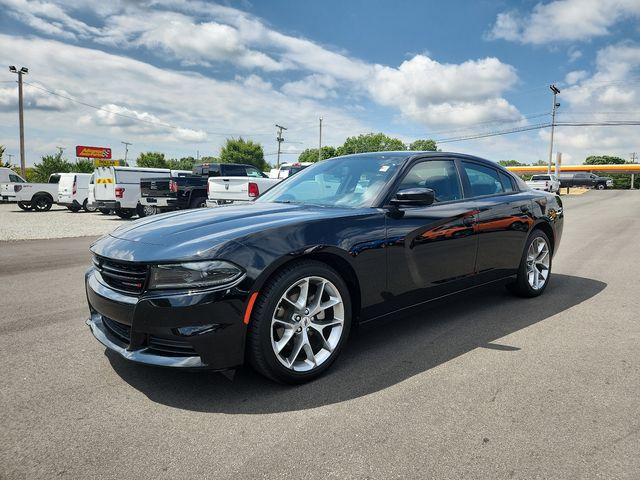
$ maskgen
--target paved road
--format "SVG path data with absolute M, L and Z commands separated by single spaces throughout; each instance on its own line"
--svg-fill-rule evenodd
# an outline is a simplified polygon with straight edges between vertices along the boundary
M 239 371 L 233 382 L 218 374 L 176 372 L 128 364 L 109 354 L 92 338 L 86 326 L 82 274 L 89 261 L 88 238 L 0 243 L 0 478 L 303 478 L 479 478 L 636 479 L 640 477 L 640 340 L 639 282 L 640 192 L 605 191 L 565 199 L 566 225 L 561 248 L 555 260 L 553 280 L 543 298 L 528 300 L 512 298 L 501 289 L 486 288 L 452 302 L 430 306 L 394 322 L 361 331 L 328 376 L 299 388 L 276 386 L 248 370 Z

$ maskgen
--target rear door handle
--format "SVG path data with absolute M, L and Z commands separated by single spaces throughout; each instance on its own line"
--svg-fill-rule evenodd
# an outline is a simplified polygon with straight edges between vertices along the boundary
M 473 226 L 476 222 L 476 220 L 474 216 L 470 216 L 468 217 L 464 217 L 463 222 L 464 225 L 467 226 Z

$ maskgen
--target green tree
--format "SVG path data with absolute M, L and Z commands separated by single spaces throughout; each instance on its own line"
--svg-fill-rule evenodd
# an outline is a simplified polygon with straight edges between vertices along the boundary
M 265 161 L 263 149 L 261 145 L 249 140 L 245 140 L 241 137 L 237 139 L 233 138 L 227 139 L 225 145 L 222 147 L 219 158 L 221 163 L 241 163 L 254 165 L 264 172 L 270 168 L 269 164 Z
M 3 160 L 3 156 L 6 148 L 4 145 L 0 145 L 0 167 L 11 168 L 11 165 Z
M 319 161 L 317 148 L 311 148 L 305 150 L 300 154 L 298 158 L 298 162 L 315 162 Z M 322 160 L 328 159 L 336 156 L 336 148 L 332 146 L 323 146 L 321 152 L 322 156 Z
M 90 159 L 80 159 L 74 164 L 72 164 L 72 171 L 79 173 L 93 173 L 96 167 L 95 168 L 94 162 Z
M 41 157 L 41 162 L 35 164 L 33 168 L 34 174 L 34 180 L 37 182 L 47 182 L 50 175 L 54 173 L 64 173 L 73 171 L 73 164 L 62 158 L 61 152 L 54 155 L 45 155 Z
M 506 167 L 515 166 L 527 166 L 527 164 L 520 162 L 516 160 L 501 160 L 497 162 L 497 163 L 502 166 Z
M 589 156 L 585 159 L 584 164 L 593 165 L 618 164 L 626 164 L 627 161 L 619 157 L 602 155 L 604 156 Z
M 196 159 L 190 156 L 189 157 L 185 157 L 178 159 L 171 159 L 166 162 L 168 168 L 175 170 L 192 170 L 196 163 Z
M 429 139 L 419 139 L 409 144 L 408 150 L 413 151 L 438 151 L 437 146 L 435 140 Z
M 138 167 L 155 168 L 167 168 L 167 162 L 163 153 L 157 152 L 143 152 L 136 158 L 136 164 Z
M 371 133 L 367 134 L 362 134 L 356 137 L 348 137 L 343 145 L 337 148 L 336 155 L 344 155 L 357 153 L 370 152 L 387 151 L 406 150 L 406 147 L 400 139 L 390 137 L 382 133 Z

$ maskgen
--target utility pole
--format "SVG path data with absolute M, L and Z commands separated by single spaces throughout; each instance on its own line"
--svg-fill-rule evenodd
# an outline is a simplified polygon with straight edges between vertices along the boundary
M 319 119 L 319 144 L 318 161 L 321 161 L 322 159 L 322 155 L 321 151 L 322 147 L 322 123 L 323 119 L 321 116 Z
M 556 102 L 556 97 L 561 91 L 553 84 L 549 87 L 553 93 L 552 114 L 551 130 L 549 155 L 548 162 L 548 174 L 551 174 L 551 168 L 553 148 L 554 133 L 555 121 L 556 110 L 561 104 Z
M 277 134 L 277 138 L 276 139 L 278 143 L 277 160 L 276 168 L 279 168 L 280 166 L 281 143 L 285 140 L 282 136 L 282 134 L 283 130 L 287 130 L 287 128 L 276 124 L 275 126 L 279 129 Z
M 59 146 L 58 146 L 54 147 L 57 148 L 59 152 L 59 156 L 61 157 L 63 153 L 63 151 L 67 148 Z
M 128 148 L 133 143 L 122 141 L 121 142 L 124 146 L 125 144 L 125 155 L 124 160 L 125 166 L 127 166 Z
M 24 145 L 24 126 L 23 103 L 23 83 L 22 76 L 28 74 L 28 68 L 22 66 L 19 70 L 14 66 L 9 66 L 10 72 L 18 74 L 18 84 L 19 106 L 19 119 L 20 141 L 21 172 L 24 178 L 26 175 L 26 167 Z
M 12 162 L 11 164 L 11 160 L 15 155 L 13 154 L 6 154 L 7 157 L 9 157 L 9 162 L 8 162 L 11 166 Z
M 631 176 L 630 189 L 634 189 L 635 178 L 635 174 L 631 172 Z M 633 152 L 630 154 L 631 158 L 631 163 L 636 163 L 637 156 L 637 152 Z

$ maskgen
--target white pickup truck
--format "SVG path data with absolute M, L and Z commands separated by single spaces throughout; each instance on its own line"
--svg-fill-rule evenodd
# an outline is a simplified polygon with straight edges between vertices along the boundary
M 532 176 L 530 180 L 525 183 L 530 187 L 535 190 L 540 190 L 547 191 L 551 193 L 555 193 L 559 192 L 560 188 L 560 182 L 556 175 L 552 174 L 537 174 Z
M 244 171 L 237 172 L 238 176 L 212 177 L 208 178 L 207 191 L 208 198 L 206 203 L 208 207 L 216 207 L 222 204 L 240 202 L 247 202 L 253 200 L 273 186 L 281 181 L 281 178 L 270 178 L 264 173 L 254 166 L 238 164 L 233 166 Z
M 19 208 L 26 211 L 31 210 L 42 212 L 50 210 L 53 204 L 58 197 L 58 185 L 61 175 L 57 173 L 50 175 L 47 183 L 12 182 L 0 185 L 0 196 L 3 201 L 13 202 L 17 202 Z M 21 177 L 17 177 L 21 180 Z

